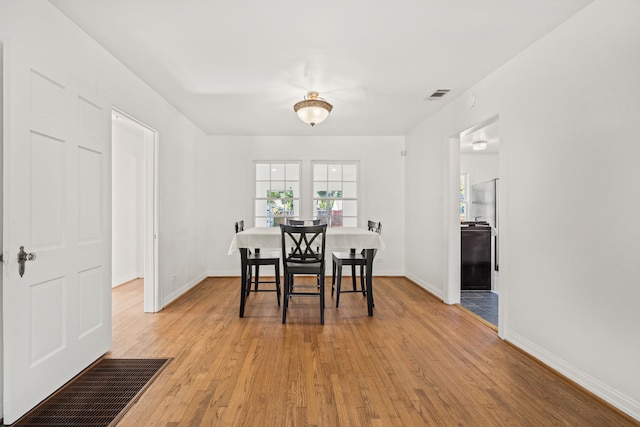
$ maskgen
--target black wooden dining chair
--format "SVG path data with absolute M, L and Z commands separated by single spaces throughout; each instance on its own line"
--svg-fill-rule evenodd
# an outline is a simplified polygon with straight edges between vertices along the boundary
M 298 226 L 304 226 L 306 222 L 307 221 L 303 220 L 289 219 L 288 222 L 289 225 Z M 314 225 L 320 225 L 320 219 L 313 219 L 315 220 L 311 220 L 313 226 Z
M 254 252 L 248 251 L 247 258 L 247 280 L 243 287 L 248 297 L 251 292 L 276 292 L 278 305 L 280 306 L 281 289 L 280 284 L 280 259 L 279 252 L 261 252 L 259 248 L 254 248 Z M 274 280 L 260 280 L 260 266 L 265 266 L 270 265 L 274 266 L 275 274 Z M 244 221 L 242 220 L 235 223 L 235 229 L 236 233 L 240 232 L 244 230 Z M 275 284 L 275 289 L 259 289 L 259 283 L 266 284 Z M 253 276 L 253 271 L 255 267 L 255 276 Z
M 349 293 L 360 292 L 366 296 L 366 289 L 365 285 L 364 272 L 367 262 L 365 250 L 357 254 L 355 248 L 351 248 L 350 252 L 332 252 L 332 288 L 331 295 L 334 296 L 334 291 L 336 294 L 336 307 L 339 306 L 340 293 Z M 352 285 L 353 289 L 349 290 L 345 290 L 341 289 L 342 271 L 342 266 L 351 266 L 352 280 Z M 368 221 L 368 230 L 381 234 L 382 227 L 381 222 Z M 357 289 L 356 280 L 356 266 L 360 266 L 360 290 Z M 374 258 L 377 251 L 374 249 Z
M 302 220 L 289 218 L 287 221 L 289 225 L 294 226 L 305 226 L 307 222 L 307 220 Z M 320 219 L 314 219 L 308 221 L 312 223 L 308 225 L 320 225 Z M 316 248 L 316 251 L 319 251 L 319 248 Z M 293 277 L 292 279 L 292 286 L 293 284 Z M 318 282 L 318 286 L 319 288 L 319 284 Z
M 289 219 L 287 224 L 294 226 L 302 226 L 306 225 L 307 221 L 305 220 Z M 314 219 L 308 221 L 312 223 L 309 225 L 320 225 L 320 219 Z
M 294 296 L 318 296 L 320 300 L 320 322 L 324 325 L 324 307 L 325 251 L 326 225 L 304 226 L 297 226 L 281 224 L 282 254 L 284 273 L 284 293 L 282 313 L 282 324 L 286 323 L 287 308 L 290 298 Z M 318 285 L 294 285 L 294 277 L 296 275 L 316 275 Z

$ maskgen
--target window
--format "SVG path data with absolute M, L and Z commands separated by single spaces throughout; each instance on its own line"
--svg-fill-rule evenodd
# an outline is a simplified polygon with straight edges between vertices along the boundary
M 313 216 L 321 220 L 321 223 L 326 223 L 332 227 L 339 227 L 344 226 L 357 227 L 358 203 L 357 193 L 358 163 L 329 163 L 313 162 Z
M 466 221 L 468 212 L 468 196 L 467 192 L 468 184 L 468 175 L 469 174 L 465 173 L 460 175 L 460 188 L 459 192 L 460 196 L 460 221 Z
M 300 210 L 300 163 L 276 163 L 258 162 L 255 166 L 255 226 L 262 227 L 275 227 L 282 223 L 286 223 L 287 218 L 296 216 Z
M 255 167 L 254 224 L 258 227 L 277 227 L 291 218 L 302 219 L 318 219 L 332 227 L 339 227 L 343 226 L 356 227 L 358 223 L 358 184 L 359 162 L 304 162 L 288 162 L 256 161 Z M 302 184 L 313 191 L 312 196 L 305 196 L 304 206 L 300 206 Z M 312 182 L 302 182 L 302 176 L 311 178 Z

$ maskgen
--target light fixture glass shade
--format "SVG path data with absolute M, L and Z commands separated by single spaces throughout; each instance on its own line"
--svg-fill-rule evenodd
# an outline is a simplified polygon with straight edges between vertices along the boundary
M 299 102 L 294 105 L 294 110 L 302 121 L 311 125 L 312 126 L 325 120 L 328 116 L 332 109 L 332 105 L 325 100 L 318 97 L 318 92 L 310 91 L 306 95 L 304 100 Z
M 487 141 L 481 141 L 474 141 L 472 147 L 474 151 L 478 151 L 485 150 L 487 147 Z

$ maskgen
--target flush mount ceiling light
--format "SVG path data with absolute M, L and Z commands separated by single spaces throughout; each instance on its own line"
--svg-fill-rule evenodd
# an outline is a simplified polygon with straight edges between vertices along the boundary
M 312 126 L 325 120 L 328 116 L 332 109 L 332 105 L 322 98 L 319 98 L 319 93 L 314 91 L 309 91 L 303 100 L 298 102 L 294 106 L 294 110 L 302 121 L 311 125 Z
M 472 147 L 474 151 L 478 151 L 485 150 L 487 147 L 487 141 L 483 140 L 481 140 L 473 142 Z

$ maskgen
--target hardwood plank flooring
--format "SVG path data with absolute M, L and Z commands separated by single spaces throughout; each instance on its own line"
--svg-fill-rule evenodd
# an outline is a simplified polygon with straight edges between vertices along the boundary
M 640 425 L 498 338 L 496 333 L 459 307 L 444 304 L 406 278 L 375 277 L 375 317 L 367 317 L 366 300 L 359 294 L 341 294 L 340 309 L 336 309 L 327 284 L 324 327 L 319 324 L 318 298 L 294 298 L 290 303 L 286 325 L 281 325 L 281 312 L 272 293 L 250 294 L 244 318 L 238 318 L 239 277 L 207 279 L 158 314 L 143 313 L 142 280 L 113 289 L 113 347 L 110 357 L 170 357 L 174 359 L 117 426 L 443 426 L 633 426 Z

